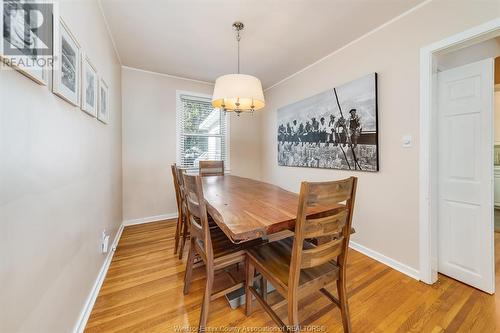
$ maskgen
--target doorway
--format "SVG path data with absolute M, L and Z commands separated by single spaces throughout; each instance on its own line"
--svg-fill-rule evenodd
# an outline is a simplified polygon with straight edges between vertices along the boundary
M 494 57 L 500 55 L 500 41 L 495 39 L 500 33 L 500 18 L 423 48 L 421 52 L 421 133 L 420 168 L 421 172 L 420 205 L 420 273 L 422 281 L 431 284 L 437 281 L 438 271 L 491 294 L 495 289 L 493 228 L 494 224 L 493 147 L 493 101 Z M 498 54 L 492 54 L 493 47 L 486 56 L 477 51 L 485 50 L 486 43 L 498 47 Z

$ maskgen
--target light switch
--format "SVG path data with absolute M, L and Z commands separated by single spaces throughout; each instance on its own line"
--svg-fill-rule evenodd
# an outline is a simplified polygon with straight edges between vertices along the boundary
M 407 148 L 413 147 L 412 146 L 412 136 L 408 134 L 402 137 L 402 147 Z

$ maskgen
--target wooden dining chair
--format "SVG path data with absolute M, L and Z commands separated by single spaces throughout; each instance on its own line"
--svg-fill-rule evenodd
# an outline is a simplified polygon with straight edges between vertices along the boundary
M 183 174 L 184 182 L 185 195 L 187 206 L 187 218 L 190 224 L 190 229 L 191 235 L 189 253 L 187 261 L 184 282 L 184 294 L 188 294 L 190 287 L 195 257 L 198 255 L 205 263 L 206 271 L 206 284 L 201 311 L 198 332 L 204 332 L 208 320 L 209 306 L 210 302 L 232 291 L 242 288 L 244 285 L 244 276 L 239 277 L 228 270 L 228 276 L 233 284 L 229 287 L 219 291 L 213 292 L 214 278 L 215 272 L 244 262 L 246 258 L 245 249 L 250 246 L 257 246 L 263 244 L 262 240 L 251 241 L 240 244 L 233 244 L 220 228 L 210 228 L 201 180 L 201 176 L 192 176 Z
M 223 176 L 224 174 L 224 161 L 220 161 L 216 160 L 218 161 L 199 161 L 199 175 L 203 177 L 206 176 Z
M 298 300 L 302 297 L 318 290 L 340 308 L 344 332 L 351 332 L 351 328 L 348 307 L 346 284 L 346 273 L 347 257 L 357 183 L 357 178 L 353 177 L 340 181 L 317 183 L 302 182 L 294 236 L 247 250 L 247 281 L 251 281 L 255 271 L 260 272 L 265 279 L 270 282 L 283 297 L 288 304 L 288 318 L 289 326 L 286 326 L 263 296 L 267 294 L 265 283 L 261 288 L 261 293 L 257 292 L 252 283 L 246 283 L 246 300 L 251 300 L 253 295 L 282 330 L 296 332 L 299 326 L 298 307 Z M 306 217 L 309 208 L 316 206 L 328 207 L 340 203 L 344 204 L 340 208 L 315 218 Z M 324 288 L 334 282 L 337 284 L 338 299 Z M 319 245 L 315 245 L 307 240 L 316 238 L 327 239 Z M 246 301 L 246 314 L 250 315 L 252 311 L 252 301 Z
M 185 243 L 189 233 L 188 229 L 188 225 L 186 222 L 186 203 L 184 197 L 183 175 L 186 170 L 179 168 L 174 163 L 171 167 L 172 171 L 173 181 L 176 195 L 178 214 L 176 229 L 175 234 L 174 254 L 179 254 L 179 259 L 182 259 Z
M 174 186 L 176 191 L 176 195 L 178 207 L 178 216 L 175 237 L 174 254 L 178 253 L 178 258 L 182 259 L 184 251 L 185 245 L 190 234 L 189 228 L 189 224 L 187 221 L 187 209 L 185 197 L 184 184 L 184 180 L 183 176 L 186 172 L 186 170 L 178 167 L 174 164 L 172 166 L 172 170 L 174 181 Z M 208 216 L 210 228 L 218 228 L 217 224 L 214 221 L 211 216 Z

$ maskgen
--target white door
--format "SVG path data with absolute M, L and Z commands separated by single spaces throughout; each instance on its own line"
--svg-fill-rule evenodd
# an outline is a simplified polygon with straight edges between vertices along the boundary
M 438 271 L 444 274 L 489 293 L 494 293 L 493 194 L 493 126 L 493 58 L 455 68 L 438 73 L 438 171 L 438 189 L 439 195 L 438 214 Z

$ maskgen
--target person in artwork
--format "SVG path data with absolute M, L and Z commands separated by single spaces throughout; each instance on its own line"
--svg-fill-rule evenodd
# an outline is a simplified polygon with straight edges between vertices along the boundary
M 289 142 L 291 141 L 292 133 L 292 129 L 289 122 L 288 124 L 287 122 L 286 129 L 286 137 L 287 137 L 286 141 Z
M 278 142 L 284 142 L 286 139 L 286 129 L 284 125 L 282 124 L 280 124 L 278 128 Z
M 292 142 L 298 142 L 298 138 L 299 126 L 297 120 L 294 119 L 292 123 Z
M 312 142 L 312 126 L 310 121 L 306 121 L 305 128 L 305 142 L 308 143 Z
M 327 145 L 328 147 L 329 143 L 333 143 L 335 146 L 335 117 L 332 113 L 330 116 L 330 119 L 327 126 L 328 130 L 329 140 L 327 141 Z
M 361 126 L 361 122 L 356 109 L 352 109 L 348 112 L 350 113 L 349 124 L 349 130 L 350 140 L 353 148 L 357 147 L 357 142 L 362 130 Z
M 328 140 L 327 127 L 324 116 L 320 118 L 319 127 L 319 137 L 320 147 L 322 143 L 323 143 L 327 144 Z
M 336 143 L 338 144 L 342 144 L 343 147 L 345 147 L 347 142 L 347 129 L 346 120 L 342 115 L 338 120 L 335 126 L 335 131 Z
M 301 122 L 299 126 L 298 133 L 298 141 L 301 142 L 302 146 L 304 145 L 304 141 L 303 141 L 305 133 L 305 128 L 303 123 Z
M 315 117 L 314 117 L 311 119 L 312 123 L 312 129 L 311 142 L 315 144 L 313 145 L 316 146 L 319 141 L 319 123 Z

